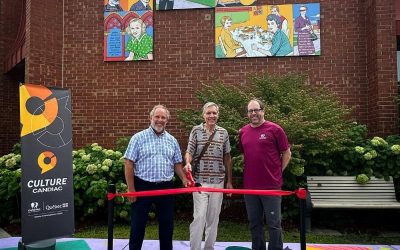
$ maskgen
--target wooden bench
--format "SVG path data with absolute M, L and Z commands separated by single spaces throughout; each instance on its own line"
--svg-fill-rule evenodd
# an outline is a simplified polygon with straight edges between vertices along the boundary
M 356 176 L 308 176 L 307 179 L 308 193 L 307 206 L 308 210 L 306 220 L 306 226 L 309 231 L 311 227 L 311 208 L 322 209 L 400 209 L 400 202 L 397 202 L 393 180 L 386 181 L 383 179 L 379 179 L 372 177 L 368 183 L 364 184 L 359 184 L 356 180 Z

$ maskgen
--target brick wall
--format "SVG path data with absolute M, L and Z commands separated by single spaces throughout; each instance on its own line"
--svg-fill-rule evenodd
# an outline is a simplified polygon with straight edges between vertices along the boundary
M 103 42 L 103 19 L 102 6 L 93 1 L 86 0 L 76 4 L 67 4 L 65 10 L 69 25 L 65 29 L 65 41 L 64 84 L 73 90 L 74 128 L 74 139 L 76 144 L 80 145 L 96 141 L 105 145 L 111 145 L 119 137 L 132 134 L 148 126 L 148 112 L 153 105 L 160 103 L 167 105 L 172 110 L 172 118 L 167 128 L 179 138 L 182 145 L 186 145 L 187 133 L 181 129 L 181 125 L 175 118 L 177 109 L 189 107 L 201 107 L 194 94 L 204 82 L 210 84 L 217 80 L 222 80 L 227 84 L 247 84 L 249 75 L 263 72 L 274 73 L 285 73 L 294 72 L 308 75 L 312 83 L 327 86 L 340 96 L 345 104 L 355 106 L 354 116 L 362 123 L 367 123 L 368 82 L 366 76 L 366 45 L 365 4 L 362 0 L 345 2 L 338 0 L 321 1 L 322 56 L 314 57 L 279 58 L 251 58 L 231 60 L 214 59 L 214 14 L 212 9 L 155 12 L 154 21 L 155 42 L 154 62 L 118 62 L 106 63 L 102 62 Z M 293 3 L 289 1 L 259 1 L 260 4 L 275 4 Z M 318 2 L 316 1 L 296 1 L 300 2 Z
M 22 11 L 22 1 L 18 0 L 0 0 L 0 67 L 1 71 L 0 78 L 0 105 L 1 109 L 0 116 L 0 156 L 11 151 L 13 145 L 18 141 L 19 131 L 19 105 L 18 84 L 21 79 L 21 74 L 23 78 L 23 65 L 18 65 L 13 71 L 6 74 L 3 74 L 4 59 L 8 52 L 17 35 L 20 22 L 20 15 Z
M 0 95 L 0 105 L 1 109 L 0 116 L 0 132 L 0 156 L 10 152 L 13 146 L 19 139 L 19 105 L 18 82 L 13 76 L 9 75 L 0 76 L 0 89 L 3 91 Z
M 27 26 L 29 49 L 29 55 L 27 59 L 27 81 L 69 87 L 72 91 L 74 142 L 75 147 L 95 142 L 111 148 L 119 137 L 132 134 L 147 127 L 149 123 L 148 114 L 153 105 L 160 103 L 166 105 L 170 109 L 172 116 L 167 129 L 178 138 L 182 146 L 186 146 L 187 135 L 176 117 L 177 109 L 192 107 L 200 108 L 200 104 L 195 97 L 195 91 L 201 88 L 202 83 L 211 84 L 219 79 L 228 84 L 247 84 L 249 75 L 263 73 L 300 73 L 308 75 L 311 83 L 326 86 L 340 96 L 344 104 L 354 106 L 354 116 L 359 122 L 368 124 L 373 134 L 384 134 L 397 132 L 393 119 L 398 115 L 395 104 L 390 100 L 395 94 L 395 27 L 389 19 L 394 19 L 394 0 L 356 0 L 352 1 L 330 0 L 302 0 L 295 3 L 321 2 L 322 55 L 313 57 L 274 58 L 214 59 L 214 13 L 212 9 L 164 11 L 156 11 L 154 15 L 154 61 L 145 62 L 103 62 L 103 7 L 101 1 L 84 0 L 78 1 L 64 1 L 64 36 L 62 36 L 62 0 L 28 1 L 29 19 Z M 292 4 L 293 1 L 278 0 L 272 1 L 260 0 L 258 4 Z M 379 18 L 379 23 L 374 22 L 374 18 Z
M 396 13 L 393 9 L 395 5 L 395 1 L 391 0 L 367 0 L 366 7 L 367 47 L 367 65 L 368 97 L 368 120 L 369 128 L 372 133 L 378 133 L 386 135 L 398 131 L 398 108 L 394 100 L 397 95 L 397 87 L 396 83 L 397 79 L 396 38 Z
M 26 83 L 36 83 L 54 86 L 62 86 L 62 64 L 63 22 L 63 0 L 47 0 L 41 1 L 31 0 L 27 0 L 26 45 L 28 52 L 26 58 Z

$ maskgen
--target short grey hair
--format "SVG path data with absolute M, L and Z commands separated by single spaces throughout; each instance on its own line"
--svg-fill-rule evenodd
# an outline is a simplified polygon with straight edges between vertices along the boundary
M 203 109 L 203 115 L 204 115 L 207 109 L 208 108 L 212 106 L 215 106 L 218 114 L 219 112 L 219 107 L 216 103 L 212 102 L 206 102 L 208 103 L 204 104 Z
M 150 113 L 150 118 L 152 118 L 153 117 L 156 110 L 159 109 L 164 109 L 166 113 L 168 121 L 170 117 L 170 113 L 168 109 L 163 105 L 157 105 L 155 106 L 154 106 Z

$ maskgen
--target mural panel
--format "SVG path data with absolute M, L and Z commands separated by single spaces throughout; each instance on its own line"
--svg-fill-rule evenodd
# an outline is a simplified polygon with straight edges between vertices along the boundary
M 104 10 L 104 61 L 128 61 L 151 60 L 153 59 L 153 6 L 153 0 L 110 0 L 105 1 Z
M 319 3 L 311 3 L 313 4 L 291 5 L 292 4 L 280 5 L 246 6 L 238 7 L 217 7 L 215 10 L 215 58 L 257 57 L 278 56 L 294 56 L 317 55 L 321 55 L 320 42 L 320 14 Z
M 185 9 L 194 9 L 209 8 L 213 8 L 217 6 L 220 7 L 243 6 L 246 6 L 255 5 L 257 1 L 255 0 L 156 0 L 156 9 L 159 10 Z

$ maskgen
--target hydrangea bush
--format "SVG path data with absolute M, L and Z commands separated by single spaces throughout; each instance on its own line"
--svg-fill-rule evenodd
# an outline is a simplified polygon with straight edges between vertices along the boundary
M 107 209 L 107 199 L 106 199 L 108 184 L 112 183 L 116 184 L 117 192 L 123 193 L 127 191 L 124 174 L 124 160 L 121 152 L 103 148 L 96 143 L 94 143 L 81 149 L 73 151 L 74 200 L 75 204 L 75 213 L 77 218 L 84 219 L 85 217 L 97 215 L 106 215 Z M 0 157 L 0 219 L 1 223 L 11 222 L 20 219 L 20 205 L 21 161 L 21 155 L 17 146 L 15 152 Z M 115 199 L 117 206 L 115 206 L 115 218 L 129 220 L 130 204 L 122 196 Z
M 391 177 L 395 179 L 400 178 L 400 137 L 396 136 L 389 136 L 386 140 L 380 137 L 374 137 L 365 141 L 365 142 L 350 149 L 344 157 L 345 160 L 349 161 L 352 166 L 352 170 L 353 174 L 359 174 L 356 180 L 362 183 L 366 183 L 373 176 L 379 178 L 383 178 L 387 180 Z
M 124 172 L 124 161 L 123 154 L 119 151 L 115 151 L 110 149 L 106 149 L 95 143 L 73 152 L 74 187 L 75 199 L 75 209 L 77 214 L 85 216 L 106 213 L 106 206 L 107 202 L 106 197 L 108 185 L 110 182 L 116 184 L 117 193 L 118 192 L 122 193 L 127 191 L 127 187 L 125 183 Z M 123 197 L 117 197 L 115 200 L 117 206 L 115 206 L 115 216 L 125 219 L 128 219 L 130 209 L 129 205 Z
M 21 159 L 21 155 L 17 153 L 11 153 L 0 157 L 0 222 L 7 221 L 12 221 L 16 220 L 20 218 L 20 193 L 21 171 L 20 165 Z

